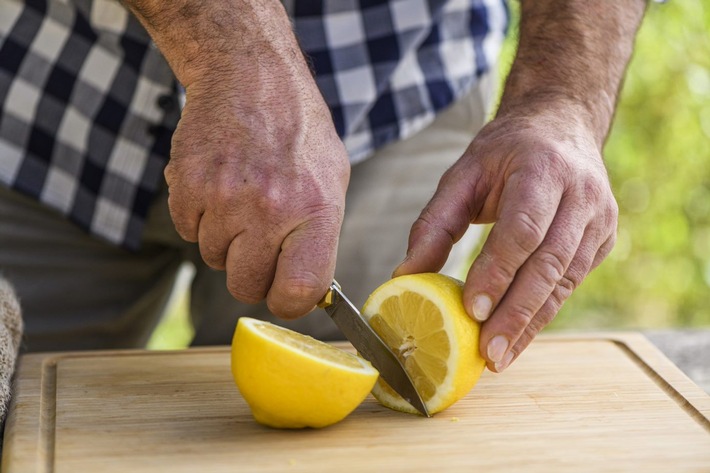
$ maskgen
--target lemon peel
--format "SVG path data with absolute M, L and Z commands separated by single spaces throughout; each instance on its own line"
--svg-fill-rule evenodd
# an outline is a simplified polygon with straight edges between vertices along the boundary
M 242 316 L 238 321 L 232 342 L 231 357 L 231 368 L 236 385 L 249 406 L 256 421 L 269 427 L 294 429 L 307 427 L 320 428 L 339 422 L 352 412 L 370 392 L 379 374 L 368 361 L 313 338 L 270 323 Z

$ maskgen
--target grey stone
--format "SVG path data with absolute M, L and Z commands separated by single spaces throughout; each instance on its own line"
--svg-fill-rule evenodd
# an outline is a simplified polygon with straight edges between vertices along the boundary
M 677 366 L 692 380 L 710 394 L 710 328 L 706 329 L 680 329 L 656 330 L 644 332 L 645 336 L 654 344 Z

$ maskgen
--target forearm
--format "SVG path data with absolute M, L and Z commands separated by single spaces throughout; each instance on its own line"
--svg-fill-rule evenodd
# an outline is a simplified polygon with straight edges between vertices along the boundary
M 20 307 L 15 293 L 11 286 L 0 276 L 0 428 L 2 428 L 11 393 L 10 387 L 22 334 L 22 321 Z
M 255 130 L 260 130 L 263 135 L 283 149 L 296 146 L 292 141 L 300 139 L 299 128 L 310 120 L 321 121 L 333 128 L 331 116 L 297 41 L 285 9 L 279 0 L 177 0 L 169 2 L 158 0 L 122 0 L 145 27 L 167 60 L 177 78 L 186 89 L 187 101 L 184 112 L 193 107 L 212 108 L 222 122 L 242 137 L 240 143 Z M 212 136 L 212 140 L 226 140 L 224 136 Z M 234 146 L 236 142 L 230 137 L 229 145 Z
M 621 0 L 617 2 L 590 2 L 586 0 L 521 0 L 521 17 L 519 49 L 507 80 L 498 114 L 502 115 L 521 106 L 534 110 L 538 105 L 562 104 L 592 132 L 595 141 L 600 149 L 609 130 L 623 76 L 632 52 L 635 35 L 645 10 L 647 0 Z
M 219 77 L 224 80 L 246 83 L 268 83 L 279 80 L 264 73 L 268 68 L 280 68 L 283 74 L 301 75 L 308 72 L 308 67 L 295 39 L 289 19 L 281 3 L 277 0 L 179 0 L 168 2 L 157 0 L 122 0 L 143 25 L 167 60 L 180 82 L 186 87 L 205 77 Z

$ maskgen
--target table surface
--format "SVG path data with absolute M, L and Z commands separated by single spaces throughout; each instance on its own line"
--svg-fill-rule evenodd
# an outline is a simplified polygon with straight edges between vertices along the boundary
M 369 398 L 344 421 L 327 429 L 287 432 L 264 428 L 253 421 L 248 407 L 236 390 L 229 369 L 228 347 L 172 352 L 127 351 L 32 355 L 22 359 L 13 415 L 9 419 L 3 471 L 83 472 L 233 471 L 236 464 L 248 471 L 379 471 L 430 471 L 444 467 L 448 471 L 513 471 L 524 469 L 529 472 L 595 471 L 697 472 L 710 465 L 710 398 L 646 339 L 636 334 L 583 334 L 569 337 L 541 336 L 512 367 L 500 376 L 486 372 L 476 387 L 460 402 L 431 419 L 392 412 Z

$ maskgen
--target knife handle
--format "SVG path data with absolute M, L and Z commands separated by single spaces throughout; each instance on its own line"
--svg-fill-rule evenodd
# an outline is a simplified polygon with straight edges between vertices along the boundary
M 317 306 L 320 308 L 326 308 L 334 303 L 335 295 L 335 291 L 340 291 L 341 287 L 337 281 L 333 280 L 328 290 L 321 300 L 318 302 Z

